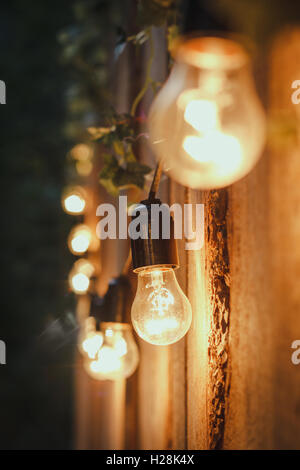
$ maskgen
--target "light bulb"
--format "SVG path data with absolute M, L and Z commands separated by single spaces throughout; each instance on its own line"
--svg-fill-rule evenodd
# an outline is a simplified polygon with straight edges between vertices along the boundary
M 62 198 L 62 205 L 65 212 L 69 214 L 75 215 L 79 215 L 83 213 L 86 207 L 86 195 L 84 189 L 81 187 L 72 187 L 65 190 Z
M 94 272 L 95 268 L 93 264 L 89 261 L 85 259 L 80 259 L 75 262 L 71 271 L 69 275 L 69 283 L 72 290 L 77 294 L 85 294 L 89 287 L 90 279 Z
M 103 337 L 103 345 L 98 351 L 95 359 L 91 361 L 86 361 L 85 368 L 88 374 L 92 377 L 99 380 L 114 380 L 126 378 L 133 374 L 137 367 L 139 359 L 138 349 L 133 336 L 131 326 L 125 323 L 109 322 L 101 323 L 101 330 Z
M 82 273 L 74 273 L 70 278 L 70 282 L 72 290 L 76 293 L 78 294 L 82 294 L 86 293 L 89 287 L 90 281 L 88 276 Z
M 168 345 L 176 342 L 184 336 L 190 327 L 192 318 L 192 313 L 191 306 L 189 301 L 182 291 L 178 283 L 173 269 L 165 267 L 156 267 L 138 272 L 138 284 L 136 296 L 133 303 L 131 313 L 133 326 L 140 337 L 151 344 L 160 345 Z
M 175 62 L 169 79 L 158 94 L 151 107 L 149 117 L 149 128 L 151 144 L 158 160 L 163 160 L 163 165 L 177 182 L 192 188 L 209 189 L 226 186 L 240 179 L 252 170 L 261 154 L 265 138 L 265 120 L 263 110 L 256 94 L 252 78 L 248 68 L 248 56 L 242 47 L 230 40 L 211 37 L 202 37 L 181 42 L 174 52 Z
M 68 244 L 70 251 L 74 254 L 81 254 L 85 253 L 88 249 L 90 245 L 92 238 L 91 230 L 90 230 L 88 226 L 82 224 L 73 228 L 71 232 L 69 237 Z
M 92 153 L 93 153 L 92 149 L 89 145 L 82 143 L 76 145 L 72 148 L 70 152 L 71 156 L 74 160 L 81 161 L 86 161 L 92 158 Z
M 74 271 L 85 274 L 87 276 L 90 278 L 94 274 L 95 270 L 95 267 L 88 259 L 82 258 L 80 259 L 79 259 L 75 262 L 73 267 Z
M 83 356 L 89 359 L 95 359 L 97 354 L 103 343 L 103 334 L 99 331 L 96 330 L 96 322 L 94 317 L 90 316 L 85 319 L 85 320 L 78 338 L 78 346 L 80 351 Z

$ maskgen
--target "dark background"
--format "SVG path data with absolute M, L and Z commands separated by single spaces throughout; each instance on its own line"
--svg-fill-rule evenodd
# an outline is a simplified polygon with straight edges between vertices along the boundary
M 72 444 L 72 369 L 74 341 L 70 340 L 72 318 L 68 320 L 68 308 L 72 313 L 72 301 L 66 291 L 65 286 L 69 257 L 65 244 L 70 221 L 63 214 L 60 201 L 64 178 L 65 155 L 71 143 L 62 132 L 66 118 L 64 94 L 69 73 L 60 63 L 61 48 L 56 38 L 58 31 L 71 21 L 71 2 L 41 2 L 31 1 L 9 1 L 6 6 L 0 5 L 0 74 L 7 87 L 7 104 L 1 107 L 1 188 L 2 198 L 1 263 L 2 267 L 1 284 L 0 337 L 7 345 L 7 364 L 0 367 L 0 449 L 51 448 L 70 448 Z

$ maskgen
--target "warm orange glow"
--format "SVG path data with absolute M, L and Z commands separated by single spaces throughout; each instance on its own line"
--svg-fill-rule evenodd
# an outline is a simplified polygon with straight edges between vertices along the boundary
M 98 359 L 90 363 L 91 371 L 95 373 L 108 374 L 114 373 L 120 371 L 122 364 L 121 360 L 117 352 L 113 347 L 103 346 L 100 350 L 98 354 Z
M 81 327 L 78 339 L 78 346 L 80 351 L 82 355 L 90 360 L 96 358 L 97 354 L 103 343 L 103 332 L 96 330 L 96 319 L 92 316 L 88 316 L 84 321 L 81 326 Z
M 161 335 L 165 333 L 166 331 L 171 330 L 177 329 L 179 325 L 177 319 L 174 317 L 169 317 L 167 318 L 162 318 L 150 319 L 145 322 L 145 328 L 147 331 L 149 335 Z
M 87 362 L 85 366 L 88 373 L 94 378 L 100 380 L 115 380 L 129 377 L 136 369 L 139 359 L 138 350 L 132 334 L 132 330 L 129 324 L 110 322 L 110 323 L 101 323 L 101 332 L 103 336 L 103 344 L 97 353 L 95 360 Z
M 97 353 L 101 347 L 103 343 L 103 335 L 99 332 L 89 332 L 87 336 L 83 341 L 82 344 L 82 348 L 83 350 L 91 360 L 95 358 Z
M 74 271 L 85 274 L 86 276 L 90 278 L 94 274 L 95 270 L 95 266 L 88 260 L 83 258 L 78 260 L 74 263 L 74 268 L 73 266 Z
M 71 231 L 68 244 L 71 252 L 74 254 L 81 254 L 85 253 L 88 249 L 90 245 L 92 238 L 92 236 L 91 231 L 88 226 L 82 225 L 78 225 Z
M 81 214 L 83 211 L 85 207 L 85 201 L 78 195 L 74 194 L 69 196 L 64 200 L 64 204 L 65 208 L 68 213 L 77 214 Z
M 90 281 L 88 277 L 85 274 L 81 273 L 74 273 L 71 277 L 70 281 L 71 287 L 74 292 L 78 294 L 82 294 L 86 293 L 89 287 Z
M 82 176 L 87 176 L 92 172 L 93 166 L 92 162 L 88 161 L 77 161 L 76 164 L 76 169 L 79 175 Z
M 87 292 L 89 288 L 90 279 L 94 272 L 95 268 L 93 264 L 89 261 L 85 259 L 80 259 L 75 262 L 71 271 L 69 275 L 69 280 L 70 286 L 73 291 L 78 294 L 83 294 Z
M 162 345 L 168 345 L 180 340 L 185 335 L 189 328 L 191 323 L 192 315 L 190 303 L 182 291 L 176 279 L 174 270 L 170 268 L 162 268 L 161 270 L 157 269 L 150 271 L 146 270 L 138 274 L 138 289 L 132 307 L 132 319 L 133 325 L 140 337 L 151 344 Z
M 210 163 L 215 165 L 215 172 L 218 174 L 237 171 L 242 163 L 243 157 L 242 150 L 238 140 L 232 136 L 224 134 L 218 131 L 214 131 L 206 134 L 202 137 L 190 136 L 185 137 L 183 144 L 183 149 L 195 160 L 202 163 Z
M 240 179 L 252 170 L 261 155 L 265 138 L 265 122 L 264 113 L 255 91 L 253 80 L 246 65 L 248 61 L 247 54 L 239 44 L 229 40 L 211 37 L 203 38 L 183 40 L 175 50 L 175 64 L 169 78 L 156 97 L 150 110 L 149 119 L 150 140 L 157 158 L 162 161 L 170 176 L 183 185 L 194 188 L 209 189 L 227 186 Z
M 198 100 L 192 99 L 191 101 L 187 101 L 186 106 L 184 109 L 184 117 L 185 121 L 189 124 L 196 130 L 200 132 L 206 132 L 210 130 L 216 129 L 218 125 L 218 112 L 216 104 L 207 100 Z M 181 97 L 184 98 L 184 96 Z
M 84 189 L 78 186 L 77 187 L 67 188 L 64 192 L 62 199 L 62 205 L 65 212 L 69 214 L 78 215 L 84 213 L 86 206 L 86 195 Z
M 78 161 L 86 161 L 90 159 L 92 155 L 92 149 L 89 145 L 81 143 L 76 145 L 71 149 L 70 153 L 73 159 L 74 159 Z

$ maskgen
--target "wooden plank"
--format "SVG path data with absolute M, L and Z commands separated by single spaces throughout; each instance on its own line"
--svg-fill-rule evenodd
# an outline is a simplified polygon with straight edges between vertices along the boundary
M 293 104 L 291 100 L 292 89 L 291 85 L 294 80 L 300 79 L 300 28 L 283 31 L 277 38 L 273 46 L 270 62 L 270 113 L 273 124 L 275 120 L 275 131 L 272 135 L 269 176 L 271 261 L 272 301 L 271 315 L 274 328 L 273 367 L 274 421 L 273 449 L 300 449 L 300 404 L 299 400 L 300 378 L 300 366 L 293 365 L 291 361 L 291 344 L 296 339 L 300 339 L 300 291 L 299 287 L 300 269 L 300 151 L 299 135 L 300 123 L 300 105 Z M 289 129 L 288 136 L 285 129 Z
M 208 444 L 207 395 L 208 359 L 208 340 L 209 314 L 208 301 L 206 287 L 205 264 L 205 258 L 206 248 L 204 247 L 200 250 L 187 252 L 187 288 L 188 296 L 192 306 L 193 318 L 191 328 L 187 336 L 187 446 L 188 449 L 208 449 Z M 190 191 L 190 194 L 186 202 L 199 203 L 204 203 L 203 194 L 198 191 Z
M 171 422 L 170 425 L 172 449 L 185 449 L 187 445 L 187 384 L 186 371 L 187 336 L 170 347 L 170 408 L 170 418 Z M 182 289 L 186 294 L 187 266 L 187 260 L 186 251 L 184 245 L 184 240 L 177 240 L 178 251 L 180 264 L 180 268 L 176 272 L 176 276 Z M 170 180 L 169 187 L 169 204 L 178 203 L 183 207 L 185 196 L 185 188 Z
M 169 346 L 155 346 L 141 340 L 139 341 L 140 351 L 140 359 L 138 384 L 139 408 L 139 431 L 138 435 L 139 441 L 139 448 L 147 450 L 156 449 L 164 449 L 169 448 L 169 394 Z
M 228 234 L 229 238 L 231 286 L 230 291 L 230 319 L 229 358 L 230 388 L 226 406 L 224 447 L 234 449 L 256 449 L 269 448 L 272 444 L 272 354 L 273 332 L 272 324 L 273 318 L 269 305 L 270 283 L 267 206 L 267 168 L 266 161 L 264 158 L 251 174 L 231 187 L 229 193 L 229 221 Z

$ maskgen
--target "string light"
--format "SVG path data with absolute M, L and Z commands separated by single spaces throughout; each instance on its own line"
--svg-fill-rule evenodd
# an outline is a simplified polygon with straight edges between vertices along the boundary
M 71 287 L 75 294 L 85 294 L 88 290 L 90 282 L 89 277 L 82 273 L 76 273 L 72 275 L 70 282 Z
M 167 345 L 178 341 L 185 335 L 191 325 L 192 315 L 191 307 L 189 301 L 182 291 L 178 283 L 173 269 L 165 267 L 156 267 L 152 269 L 146 268 L 138 273 L 138 286 L 136 295 L 132 307 L 132 321 L 135 329 L 141 338 L 152 344 L 161 345 Z
M 115 380 L 127 378 L 133 374 L 138 366 L 139 358 L 138 349 L 133 336 L 131 327 L 128 323 L 108 322 L 101 323 L 101 332 L 103 336 L 103 343 L 101 347 L 98 351 L 95 359 L 86 361 L 85 368 L 88 374 L 95 379 L 100 380 Z
M 231 40 L 213 37 L 201 37 L 182 41 L 174 50 L 175 63 L 169 78 L 158 94 L 151 107 L 149 117 L 150 140 L 158 161 L 162 160 L 171 177 L 183 185 L 194 188 L 209 189 L 226 186 L 240 179 L 252 170 L 261 154 L 265 138 L 265 117 L 257 96 L 248 65 L 249 59 L 243 48 Z
M 96 320 L 93 316 L 88 316 L 85 320 L 82 328 L 78 338 L 78 346 L 81 353 L 85 358 L 91 360 L 96 358 L 97 354 L 103 343 L 103 334 L 99 331 L 97 331 L 96 326 Z
M 72 253 L 76 255 L 85 253 L 89 249 L 92 239 L 92 234 L 90 229 L 87 225 L 81 224 L 74 227 L 71 232 L 69 236 L 68 243 L 69 248 Z
M 151 204 L 161 204 L 160 200 L 154 198 L 158 182 L 160 171 L 158 167 L 155 174 L 148 200 L 142 201 L 138 207 L 139 217 L 144 210 L 144 216 L 139 219 L 141 224 L 140 233 L 147 234 L 148 238 L 131 239 L 133 266 L 134 272 L 138 273 L 138 285 L 135 299 L 132 305 L 131 314 L 133 326 L 139 336 L 149 343 L 157 345 L 168 345 L 179 341 L 187 332 L 190 327 L 192 319 L 192 309 L 189 301 L 182 291 L 177 281 L 174 271 L 179 265 L 176 243 L 174 237 L 174 222 L 170 216 L 170 238 L 166 239 L 162 236 L 162 227 L 160 226 L 157 238 L 151 238 L 153 231 L 153 220 L 151 216 Z
M 74 293 L 79 294 L 84 294 L 88 291 L 90 283 L 90 279 L 94 273 L 95 269 L 93 264 L 87 260 L 81 259 L 74 263 L 73 267 L 69 275 L 69 282 L 70 286 Z
M 63 208 L 66 213 L 74 215 L 78 215 L 83 214 L 86 208 L 86 195 L 84 189 L 78 186 L 77 187 L 69 188 L 64 192 L 62 200 L 62 204 Z
M 70 152 L 71 156 L 74 160 L 81 161 L 86 161 L 91 159 L 92 157 L 93 150 L 92 149 L 89 145 L 82 143 L 76 145 L 72 148 Z

